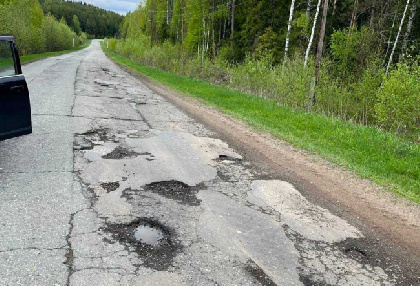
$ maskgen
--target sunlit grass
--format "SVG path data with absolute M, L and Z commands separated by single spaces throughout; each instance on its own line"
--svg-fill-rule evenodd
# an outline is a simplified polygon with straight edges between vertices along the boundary
M 211 84 L 207 82 L 188 77 L 182 77 L 158 69 L 143 65 L 109 51 L 102 46 L 104 52 L 117 62 L 133 69 L 156 81 L 166 85 L 180 92 L 200 99 L 204 102 L 240 119 L 255 128 L 264 130 L 297 146 L 313 152 L 328 160 L 351 169 L 364 178 L 368 178 L 392 191 L 401 195 L 415 202 L 420 203 L 420 146 L 413 142 L 388 132 L 384 132 L 375 128 L 355 124 L 317 114 L 294 110 L 279 106 L 276 102 Z

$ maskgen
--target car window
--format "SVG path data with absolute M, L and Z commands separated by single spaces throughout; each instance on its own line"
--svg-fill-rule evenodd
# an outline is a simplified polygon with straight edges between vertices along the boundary
M 11 76 L 15 75 L 16 74 L 14 64 L 13 54 L 11 46 L 11 43 L 7 41 L 0 41 L 0 77 Z

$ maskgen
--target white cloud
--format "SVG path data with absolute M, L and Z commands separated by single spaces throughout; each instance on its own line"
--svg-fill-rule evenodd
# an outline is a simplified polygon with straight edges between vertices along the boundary
M 96 6 L 104 9 L 113 11 L 124 15 L 128 12 L 133 11 L 137 8 L 141 0 L 82 0 L 82 1 Z

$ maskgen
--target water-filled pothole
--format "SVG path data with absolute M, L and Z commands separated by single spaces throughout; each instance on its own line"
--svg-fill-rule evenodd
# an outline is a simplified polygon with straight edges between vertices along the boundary
M 140 225 L 135 229 L 133 234 L 135 239 L 140 243 L 152 246 L 157 246 L 164 237 L 163 233 L 160 229 L 154 228 L 150 226 L 144 225 Z
M 199 190 L 204 188 L 202 184 L 198 185 L 199 186 L 192 187 L 182 182 L 178 181 L 162 181 L 160 182 L 155 182 L 147 185 L 142 189 L 145 191 L 149 191 L 160 195 L 166 198 L 174 200 L 178 203 L 192 206 L 196 206 L 200 205 L 201 201 L 196 196 Z
M 174 231 L 160 223 L 159 221 L 149 218 L 140 218 L 128 224 L 108 224 L 105 230 L 113 235 L 113 238 L 121 242 L 137 253 L 143 262 L 143 266 L 152 268 L 160 271 L 168 269 L 172 264 L 173 259 L 180 250 L 182 248 L 175 239 L 174 235 L 175 235 Z

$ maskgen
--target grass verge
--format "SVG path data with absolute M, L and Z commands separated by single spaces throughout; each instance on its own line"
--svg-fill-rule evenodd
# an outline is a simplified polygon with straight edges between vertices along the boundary
M 103 51 L 116 62 L 131 68 L 156 81 L 187 95 L 200 99 L 205 103 L 215 107 L 224 112 L 234 116 L 255 128 L 264 130 L 296 146 L 313 152 L 328 160 L 353 170 L 362 177 L 370 179 L 392 191 L 401 195 L 415 202 L 420 204 L 420 145 L 391 133 L 382 131 L 375 128 L 344 122 L 338 119 L 291 109 L 279 106 L 274 101 L 262 99 L 258 97 L 211 84 L 194 78 L 178 76 L 149 66 L 142 65 L 108 50 L 102 45 Z
M 91 45 L 91 40 L 88 40 L 85 44 L 73 49 L 60 51 L 54 52 L 48 52 L 37 54 L 33 54 L 24 56 L 20 56 L 21 64 L 25 64 L 49 57 L 59 56 L 65 54 L 83 49 Z

